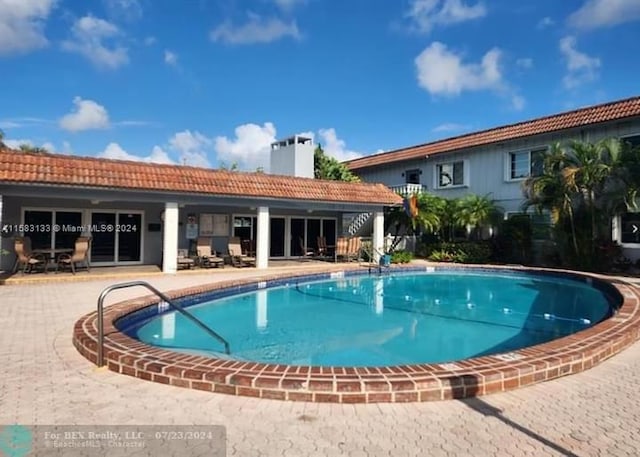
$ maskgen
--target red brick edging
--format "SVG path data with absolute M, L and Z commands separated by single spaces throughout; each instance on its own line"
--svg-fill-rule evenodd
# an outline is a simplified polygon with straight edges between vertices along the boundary
M 423 364 L 381 367 L 360 367 L 352 368 L 279 365 L 219 359 L 178 353 L 147 345 L 118 331 L 112 324 L 119 318 L 134 311 L 158 303 L 158 298 L 149 296 L 122 302 L 105 308 L 105 360 L 110 370 L 142 379 L 176 386 L 228 394 L 281 400 L 342 403 L 409 402 L 440 400 L 475 396 L 510 390 L 586 370 L 621 351 L 640 338 L 640 296 L 634 288 L 619 280 L 609 280 L 625 299 L 615 316 L 583 331 L 543 344 L 506 353 L 441 364 Z M 97 359 L 97 317 L 95 312 L 79 318 L 74 327 L 73 342 L 78 351 L 93 364 Z M 172 298 L 212 291 L 216 289 L 257 282 L 253 279 L 192 288 L 166 293 Z M 262 282 L 283 277 L 259 278 Z M 598 279 L 605 279 L 599 276 L 583 274 Z

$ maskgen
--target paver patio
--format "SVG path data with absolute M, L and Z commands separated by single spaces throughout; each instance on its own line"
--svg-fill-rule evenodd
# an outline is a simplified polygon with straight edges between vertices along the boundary
M 640 343 L 586 372 L 514 391 L 467 400 L 423 403 L 354 405 L 282 402 L 201 392 L 153 383 L 103 370 L 98 370 L 77 352 L 70 341 L 73 324 L 82 315 L 94 310 L 100 290 L 120 280 L 103 280 L 7 285 L 0 287 L 0 424 L 158 424 L 223 424 L 227 430 L 227 453 L 231 456 L 537 456 L 638 456 L 640 450 Z M 215 273 L 140 277 L 161 290 L 171 290 L 258 272 L 229 270 Z M 142 288 L 113 292 L 107 303 L 147 294 Z

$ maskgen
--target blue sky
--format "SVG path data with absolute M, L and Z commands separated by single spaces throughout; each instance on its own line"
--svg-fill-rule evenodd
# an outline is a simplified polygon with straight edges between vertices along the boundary
M 55 152 L 215 167 L 236 162 L 245 170 L 268 165 L 269 143 L 296 133 L 311 133 L 329 154 L 341 160 L 404 147 L 611 100 L 640 95 L 640 59 L 635 58 L 640 37 L 640 0 L 88 0 L 0 0 L 0 126 L 9 145 L 29 143 Z

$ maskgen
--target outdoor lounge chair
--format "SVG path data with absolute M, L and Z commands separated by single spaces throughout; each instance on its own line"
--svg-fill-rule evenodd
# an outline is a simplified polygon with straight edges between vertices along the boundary
M 188 256 L 188 249 L 178 249 L 177 254 L 177 269 L 191 269 L 195 264 L 195 260 Z
M 349 245 L 348 243 L 348 239 L 344 237 L 339 237 L 336 241 L 336 246 L 334 254 L 334 258 L 336 262 L 342 260 L 348 261 L 349 257 L 349 253 L 348 249 Z
M 90 271 L 90 264 L 88 255 L 90 247 L 90 237 L 78 237 L 75 242 L 75 248 L 71 254 L 60 254 L 57 260 L 57 266 L 56 271 L 63 270 L 69 266 L 73 274 L 77 273 L 75 272 L 78 264 L 84 263 L 89 273 Z
M 360 237 L 351 237 L 348 241 L 348 248 L 347 261 L 359 261 L 361 257 L 362 241 Z
M 301 251 L 300 260 L 312 260 L 315 255 L 315 254 L 314 250 L 310 249 L 306 246 L 305 247 L 304 241 L 302 237 L 298 237 L 299 245 Z
M 215 251 L 212 251 L 211 246 L 211 237 L 198 237 L 196 249 L 198 258 L 199 265 L 205 268 L 216 267 L 224 267 L 224 259 L 217 256 Z
M 241 247 L 241 240 L 237 237 L 230 237 L 228 244 L 228 252 L 231 260 L 231 264 L 236 267 L 252 266 L 256 266 L 256 261 L 255 257 L 251 257 L 244 254 Z
M 22 267 L 21 271 L 23 275 L 26 272 L 34 272 L 39 267 L 46 268 L 47 261 L 43 254 L 33 254 L 31 251 L 31 241 L 29 237 L 16 237 L 14 243 L 14 248 L 16 255 L 16 261 L 14 266 L 13 273 L 17 272 L 18 268 Z

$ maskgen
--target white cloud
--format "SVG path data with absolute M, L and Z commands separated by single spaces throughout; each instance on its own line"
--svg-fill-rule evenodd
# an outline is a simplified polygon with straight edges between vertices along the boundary
M 34 146 L 34 142 L 28 139 L 6 139 L 6 137 L 3 141 L 6 146 L 12 149 L 18 149 L 22 145 L 27 145 L 32 147 Z
M 263 18 L 253 13 L 249 13 L 247 22 L 242 25 L 236 25 L 228 21 L 218 26 L 210 32 L 210 38 L 214 41 L 221 41 L 233 44 L 244 44 L 267 43 L 275 41 L 286 37 L 290 37 L 296 39 L 300 39 L 301 35 L 295 21 L 287 23 L 278 18 Z
M 169 50 L 165 50 L 164 53 L 164 61 L 167 65 L 172 66 L 177 66 L 178 56 L 177 54 Z
M 572 36 L 568 36 L 561 39 L 559 43 L 559 47 L 562 54 L 566 61 L 567 67 L 567 73 L 563 79 L 563 82 L 566 88 L 574 88 L 584 83 L 595 80 L 598 76 L 597 69 L 602 65 L 598 58 L 588 56 L 587 54 L 581 52 L 576 49 L 576 39 Z
M 88 15 L 77 20 L 72 27 L 71 33 L 72 38 L 63 42 L 62 47 L 64 50 L 77 53 L 87 58 L 95 65 L 100 68 L 115 69 L 129 62 L 128 50 L 119 44 L 118 40 L 122 33 L 117 26 L 107 21 Z
M 531 69 L 533 66 L 533 59 L 531 58 L 520 58 L 516 60 L 516 65 L 521 68 L 524 69 Z
M 146 46 L 150 46 L 154 45 L 157 41 L 157 38 L 153 36 L 149 36 L 144 39 L 144 43 Z
M 583 6 L 569 16 L 568 22 L 571 26 L 582 29 L 593 29 L 603 27 L 608 27 L 631 21 L 640 20 L 640 1 L 636 0 L 587 0 Z
M 422 33 L 429 33 L 435 26 L 455 24 L 483 17 L 487 14 L 486 6 L 481 2 L 470 4 L 465 3 L 465 0 L 412 0 L 409 11 L 406 15 L 412 22 L 412 30 Z
M 143 157 L 131 154 L 124 150 L 118 143 L 112 142 L 104 150 L 98 154 L 98 157 L 110 159 L 135 161 L 151 163 L 171 164 L 175 163 L 161 147 L 155 145 L 150 155 Z
M 452 122 L 448 123 L 444 123 L 437 126 L 432 129 L 433 132 L 449 132 L 466 130 L 470 129 L 468 125 L 456 123 L 450 123 Z
M 325 154 L 336 159 L 341 162 L 343 161 L 355 159 L 363 156 L 363 154 L 346 148 L 346 142 L 338 137 L 334 128 L 330 128 L 328 129 L 321 129 L 318 131 L 323 150 Z
M 47 152 L 59 154 L 74 154 L 69 143 L 65 141 L 62 144 L 62 148 L 60 149 L 57 148 L 54 143 L 48 141 L 41 143 L 34 141 L 30 139 L 4 139 L 3 141 L 5 145 L 12 149 L 19 149 L 23 145 L 31 147 L 39 147 L 45 149 Z
M 95 129 L 104 129 L 109 127 L 110 123 L 107 110 L 101 105 L 92 100 L 85 100 L 80 97 L 75 97 L 73 100 L 75 107 L 70 113 L 62 117 L 59 122 L 60 127 L 66 130 L 74 132 Z
M 143 14 L 142 6 L 138 0 L 103 0 L 107 11 L 112 16 L 127 20 L 133 20 L 140 19 Z
M 219 136 L 215 138 L 215 144 L 214 148 L 217 154 L 218 160 L 227 163 L 227 165 L 237 162 L 241 168 L 253 169 L 261 167 L 267 170 L 269 166 L 270 158 L 270 146 L 276 139 L 276 128 L 272 123 L 267 122 L 261 126 L 253 123 L 238 126 L 234 131 L 236 137 L 231 139 L 224 136 Z
M 176 133 L 169 141 L 171 148 L 179 152 L 181 163 L 186 165 L 200 167 L 211 167 L 210 163 L 208 159 L 208 150 L 212 144 L 212 140 L 197 131 L 192 133 L 189 129 L 181 132 Z
M 415 60 L 418 76 L 419 86 L 425 89 L 432 94 L 457 95 L 466 90 L 498 89 L 503 83 L 501 72 L 499 66 L 502 51 L 494 47 L 484 55 L 480 63 L 463 63 L 462 57 L 448 50 L 445 44 L 438 42 L 434 42 L 417 56 Z
M 539 29 L 544 29 L 552 26 L 556 23 L 555 22 L 552 18 L 548 16 L 543 18 L 538 22 L 537 27 Z
M 45 22 L 55 3 L 55 0 L 0 0 L 0 55 L 5 55 L 17 53 L 23 53 L 46 46 L 48 41 L 44 34 L 44 28 Z

